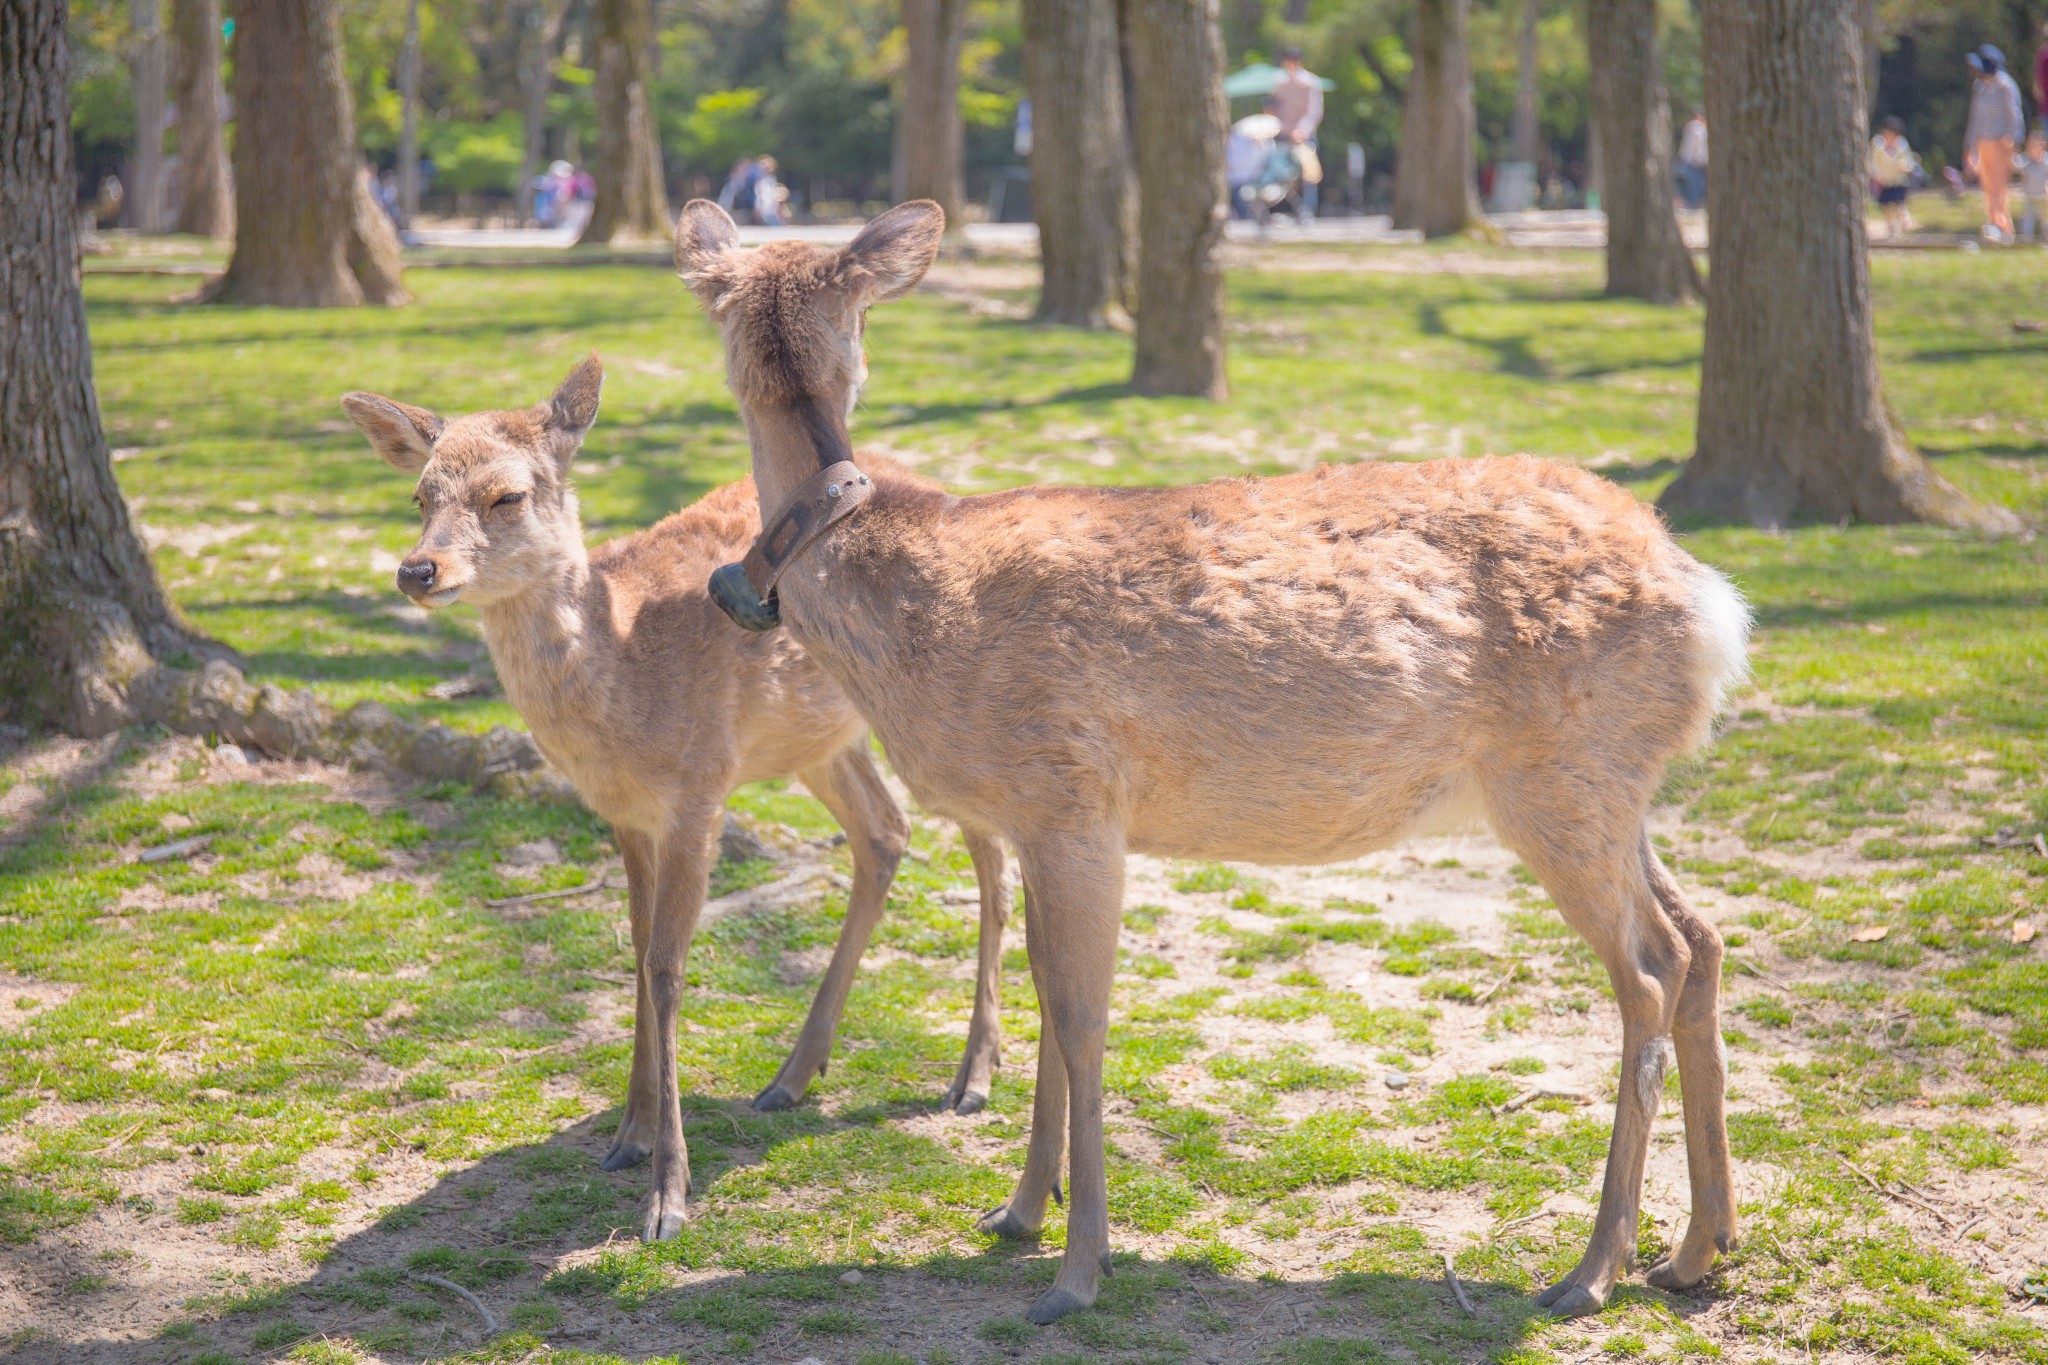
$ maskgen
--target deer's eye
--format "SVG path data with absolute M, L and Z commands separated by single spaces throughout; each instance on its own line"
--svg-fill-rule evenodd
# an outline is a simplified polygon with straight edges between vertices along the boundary
M 523 501 L 526 495 L 524 492 L 509 492 L 498 497 L 491 506 L 495 509 L 513 506 Z

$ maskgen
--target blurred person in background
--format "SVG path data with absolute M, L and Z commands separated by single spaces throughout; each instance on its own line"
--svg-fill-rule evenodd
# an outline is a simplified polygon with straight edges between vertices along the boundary
M 2001 50 L 1986 43 L 1965 58 L 1974 74 L 1964 141 L 1965 165 L 1977 176 L 1984 199 L 1986 220 L 1982 234 L 1988 242 L 2001 243 L 2013 241 L 2013 226 L 2008 209 L 2015 154 L 2024 135 L 2024 118 L 2019 88 L 2007 72 Z
M 1703 111 L 1695 109 L 1681 131 L 1677 156 L 1677 175 L 1681 199 L 1688 211 L 1698 211 L 1704 203 L 1708 161 L 1708 128 Z
M 1231 128 L 1225 147 L 1226 178 L 1232 217 L 1247 219 L 1253 217 L 1249 198 L 1264 172 L 1280 128 L 1280 121 L 1274 112 L 1278 101 L 1268 95 L 1263 101 L 1262 112 L 1238 120 Z
M 1280 52 L 1281 77 L 1273 92 L 1274 114 L 1280 121 L 1280 141 L 1295 146 L 1302 171 L 1302 185 L 1299 217 L 1304 221 L 1314 218 L 1318 200 L 1318 187 L 1321 175 L 1315 135 L 1325 112 L 1321 79 L 1303 66 L 1301 48 L 1290 46 Z
M 2024 215 L 2020 228 L 2020 236 L 2028 240 L 2041 242 L 2041 228 L 2048 219 L 2048 134 L 2038 127 L 2029 132 L 2023 153 L 2017 161 L 2022 186 Z
M 1883 120 L 1880 133 L 1872 138 L 1869 160 L 1869 175 L 1877 190 L 1877 198 L 1887 224 L 1886 240 L 1898 240 L 1911 231 L 1913 226 L 1906 202 L 1918 161 L 1904 135 L 1904 122 L 1894 115 Z
M 789 192 L 780 183 L 776 175 L 778 164 L 774 157 L 764 155 L 757 160 L 757 174 L 753 183 L 751 204 L 757 224 L 775 228 L 786 223 L 785 207 Z

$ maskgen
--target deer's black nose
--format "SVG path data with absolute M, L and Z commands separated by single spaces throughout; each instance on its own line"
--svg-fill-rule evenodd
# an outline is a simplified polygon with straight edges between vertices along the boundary
M 403 561 L 397 572 L 397 581 L 401 590 L 415 589 L 422 590 L 431 589 L 437 575 L 437 565 L 431 558 Z

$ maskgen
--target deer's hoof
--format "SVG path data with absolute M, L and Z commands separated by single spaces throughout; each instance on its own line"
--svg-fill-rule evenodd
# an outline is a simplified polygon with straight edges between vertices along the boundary
M 1043 1295 L 1027 1310 L 1026 1317 L 1032 1323 L 1042 1325 L 1053 1323 L 1072 1313 L 1085 1310 L 1092 1306 L 1092 1300 L 1086 1300 L 1072 1291 L 1055 1287 Z
M 661 1242 L 673 1238 L 687 1222 L 686 1204 L 688 1184 L 686 1180 L 668 1182 L 666 1188 L 659 1182 L 651 1193 L 643 1221 L 642 1240 L 648 1242 Z
M 1580 1317 L 1599 1312 L 1605 1306 L 1605 1295 L 1596 1295 L 1593 1291 L 1568 1280 L 1551 1287 L 1538 1296 L 1537 1303 L 1558 1318 L 1564 1319 Z
M 1692 1275 L 1685 1274 L 1671 1255 L 1656 1262 L 1645 1274 L 1646 1282 L 1652 1287 L 1669 1292 L 1675 1292 L 1693 1288 L 1705 1278 L 1705 1271 Z
M 1036 1225 L 1028 1225 L 1006 1204 L 986 1212 L 976 1223 L 978 1231 L 1008 1240 L 1029 1240 L 1038 1237 L 1039 1229 Z
M 599 1161 L 600 1170 L 607 1172 L 613 1172 L 640 1165 L 648 1160 L 650 1152 L 646 1146 L 620 1137 Z
M 751 1106 L 754 1111 L 763 1113 L 784 1111 L 794 1108 L 799 1102 L 802 1096 L 792 1093 L 779 1082 L 772 1084 L 757 1095 L 752 1102 Z
M 969 1115 L 979 1112 L 986 1107 L 988 1100 L 987 1093 L 957 1085 L 948 1090 L 942 1102 L 942 1112 L 950 1112 L 960 1115 Z

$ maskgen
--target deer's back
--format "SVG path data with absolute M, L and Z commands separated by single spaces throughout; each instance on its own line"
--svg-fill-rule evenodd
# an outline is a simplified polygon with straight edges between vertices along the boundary
M 1303 862 L 1387 842 L 1491 762 L 1512 761 L 1573 737 L 1627 753 L 1645 773 L 1684 747 L 1714 703 L 1697 684 L 1693 564 L 1636 498 L 1591 474 L 1543 461 L 1515 459 L 1337 466 L 1273 479 L 1231 479 L 1184 489 L 1029 489 L 956 500 L 885 469 L 881 494 L 830 550 L 829 574 L 784 587 L 785 614 L 852 691 L 920 798 L 954 814 L 1015 801 L 1051 809 L 1096 801 L 1120 809 L 1134 848 Z

